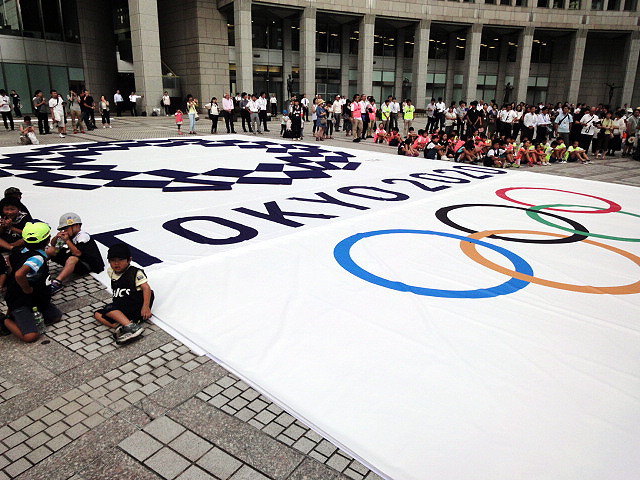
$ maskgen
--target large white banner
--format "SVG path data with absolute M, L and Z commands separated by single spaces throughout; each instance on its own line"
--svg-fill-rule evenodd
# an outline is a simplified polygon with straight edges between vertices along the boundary
M 83 219 L 85 229 L 106 246 L 120 240 L 135 248 L 134 259 L 144 266 L 157 297 L 153 312 L 163 327 L 196 348 L 206 352 L 384 476 L 395 479 L 636 479 L 640 470 L 640 227 L 637 188 L 517 171 L 512 171 L 237 136 L 178 139 L 1 150 L 0 169 L 6 186 L 19 186 L 33 215 L 54 224 L 61 213 L 75 210 Z

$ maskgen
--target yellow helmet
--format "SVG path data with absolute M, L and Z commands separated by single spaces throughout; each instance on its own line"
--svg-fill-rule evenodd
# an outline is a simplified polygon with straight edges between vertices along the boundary
M 22 232 L 22 236 L 26 243 L 31 244 L 37 244 L 47 239 L 50 235 L 50 226 L 43 222 L 27 222 L 24 227 Z

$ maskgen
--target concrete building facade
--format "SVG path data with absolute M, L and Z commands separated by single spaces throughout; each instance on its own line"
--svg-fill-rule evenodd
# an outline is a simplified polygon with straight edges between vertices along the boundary
M 166 89 L 177 100 L 191 93 L 204 104 L 213 96 L 221 98 L 225 92 L 269 92 L 281 101 L 288 96 L 287 85 L 297 94 L 348 95 L 363 91 L 379 99 L 391 95 L 410 99 L 421 109 L 433 97 L 443 97 L 446 102 L 477 99 L 502 101 L 548 102 L 565 101 L 640 106 L 639 74 L 640 20 L 636 0 L 490 0 L 466 1 L 444 0 L 339 0 L 322 5 L 310 0 L 186 0 L 179 2 L 144 0 L 53 0 L 1 0 L 0 13 L 4 25 L 0 33 L 0 58 L 4 88 L 21 88 L 29 97 L 36 88 L 45 90 L 55 82 L 59 91 L 76 84 L 87 85 L 94 95 L 112 95 L 117 87 L 127 94 L 130 88 L 144 95 L 142 109 L 150 114 Z M 52 26 L 50 13 L 57 11 L 59 26 Z

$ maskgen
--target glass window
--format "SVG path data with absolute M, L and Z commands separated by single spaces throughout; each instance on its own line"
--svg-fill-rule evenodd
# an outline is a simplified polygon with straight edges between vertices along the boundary
M 372 77 L 372 81 L 377 82 L 381 82 L 382 80 L 382 71 L 378 71 L 374 70 L 373 73 Z
M 624 10 L 627 11 L 636 11 L 637 7 L 637 0 L 625 0 L 624 6 Z
M 228 45 L 231 46 L 235 46 L 235 27 L 233 21 L 229 22 L 229 18 L 227 21 Z
M 553 0 L 553 8 L 560 9 L 564 9 L 565 1 L 563 0 Z
M 485 83 L 485 75 L 478 75 L 477 78 L 477 85 L 484 85 Z
M 434 59 L 446 59 L 447 57 L 448 48 L 447 37 L 446 33 L 432 32 L 429 41 L 429 58 Z
M 509 6 L 511 6 L 511 0 L 500 0 L 500 5 Z
M 349 81 L 357 81 L 357 70 L 349 70 Z
M 17 7 L 16 0 L 0 0 L 0 34 L 5 35 L 20 35 L 20 26 Z
M 341 53 L 341 33 L 339 27 L 331 25 L 327 28 L 328 34 L 328 53 Z
M 592 0 L 591 7 L 592 10 L 602 10 L 603 8 L 603 0 Z
M 385 82 L 394 82 L 395 80 L 395 72 L 391 71 L 389 72 L 383 72 L 382 77 L 382 81 Z
M 43 65 L 29 65 L 28 68 L 30 82 L 32 93 L 39 89 L 43 91 L 45 97 L 49 99 L 50 90 L 51 88 L 49 80 L 49 74 L 47 66 Z
M 464 60 L 465 57 L 466 39 L 467 38 L 459 37 L 460 36 L 456 37 L 456 60 Z
M 84 73 L 82 68 L 79 68 L 69 67 L 68 72 L 69 70 L 69 79 L 73 81 L 84 81 Z M 233 65 L 233 69 L 235 69 L 235 65 Z
M 58 0 L 46 0 L 41 3 L 42 7 L 45 32 L 45 39 L 62 41 L 62 25 L 60 7 Z
M 532 46 L 532 50 L 531 63 L 551 63 L 552 52 L 553 48 L 553 42 L 547 39 L 540 39 L 534 38 Z
M 548 77 L 537 77 L 536 84 L 536 86 L 541 87 L 547 87 L 548 85 Z
M 612 11 L 616 11 L 620 9 L 620 0 L 609 0 L 607 6 L 607 10 Z
M 485 2 L 483 3 L 488 4 L 494 5 L 496 4 L 496 0 L 485 0 Z
M 62 0 L 61 5 L 63 27 L 64 29 L 64 40 L 68 42 L 79 43 L 80 41 L 80 37 L 77 11 L 76 0 Z M 128 19 L 127 24 L 128 26 Z
M 528 3 L 527 4 L 527 0 L 515 0 L 515 5 L 519 7 L 527 7 Z
M 486 75 L 484 85 L 490 85 L 495 86 L 497 83 L 497 76 L 495 75 Z
M 6 81 L 6 90 L 9 91 L 13 89 L 20 95 L 22 104 L 24 106 L 24 110 L 30 111 L 30 101 L 32 97 L 32 91 L 30 91 L 27 79 L 27 73 L 26 66 L 22 64 L 4 63 L 4 69 Z
M 326 29 L 326 25 L 320 25 L 317 25 L 316 36 L 316 53 L 326 53 L 328 50 L 328 35 Z
M 464 75 L 460 74 L 456 74 L 455 76 L 454 74 L 454 85 L 462 85 L 464 80 Z
M 395 36 L 392 32 L 391 34 L 387 33 L 385 36 L 383 48 L 383 55 L 392 57 L 396 55 L 397 45 L 397 41 Z
M 453 91 L 453 97 L 451 101 L 459 102 L 460 100 L 464 100 L 460 97 L 462 97 L 462 89 L 460 88 L 454 88 Z
M 409 42 L 409 40 L 405 41 L 404 46 L 404 58 L 409 57 L 409 58 L 413 57 L 414 49 L 414 39 L 412 36 L 412 38 Z
M 445 84 L 446 82 L 446 74 L 435 74 L 434 79 L 434 83 L 437 84 Z
M 431 84 L 434 83 L 434 74 L 432 73 L 427 73 L 426 78 L 426 82 L 427 84 Z
M 572 10 L 580 10 L 581 8 L 581 0 L 569 0 L 568 8 Z
M 374 37 L 374 53 L 373 51 L 374 56 L 382 56 L 383 54 L 383 44 L 384 38 L 380 35 L 375 34 Z
M 538 0 L 537 3 L 537 7 L 542 8 L 548 8 L 549 6 L 549 0 Z
M 20 11 L 22 20 L 23 30 L 24 37 L 39 38 L 43 38 L 40 10 L 40 4 L 39 0 L 19 0 Z
M 299 51 L 300 49 L 300 30 L 298 26 L 292 26 L 291 35 L 291 41 L 292 51 Z
M 259 15 L 251 15 L 255 18 L 252 21 L 252 48 L 267 48 L 267 29 L 266 20 L 263 16 L 261 19 Z
M 350 54 L 358 54 L 358 43 L 359 33 L 358 31 L 354 31 L 350 36 L 349 51 Z
M 532 76 L 528 77 L 527 82 L 528 87 L 532 87 L 536 85 L 536 77 L 530 77 Z
M 69 81 L 66 67 L 50 66 L 50 71 L 52 86 L 52 88 L 56 89 L 61 95 L 67 95 L 69 88 Z
M 505 85 L 507 84 L 514 85 L 514 76 L 512 75 L 506 75 L 505 78 Z

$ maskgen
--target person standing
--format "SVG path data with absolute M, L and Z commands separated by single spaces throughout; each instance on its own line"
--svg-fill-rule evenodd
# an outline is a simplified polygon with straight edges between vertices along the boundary
M 103 129 L 109 127 L 107 128 L 112 128 L 110 122 L 110 107 L 109 103 L 104 96 L 102 96 L 99 104 L 99 108 L 101 115 L 102 119 Z
M 252 133 L 252 131 L 249 111 L 247 109 L 247 105 L 249 101 L 248 96 L 246 92 L 242 92 L 240 101 L 238 103 L 240 110 L 240 114 L 242 125 L 243 130 L 246 134 L 247 130 L 247 125 L 249 129 L 249 133 Z
M 298 99 L 294 97 L 292 105 L 290 109 L 289 115 L 291 120 L 292 130 L 292 139 L 299 140 L 302 136 L 301 129 L 302 131 L 302 120 L 303 112 L 302 108 L 299 103 Z
M 186 100 L 187 107 L 187 111 L 189 118 L 190 125 L 190 129 L 189 134 L 196 134 L 195 126 L 196 122 L 197 112 L 198 100 L 194 98 L 191 94 L 188 94 Z
M 274 118 L 277 114 L 277 99 L 274 93 L 271 97 L 270 99 L 271 113 Z
M 49 116 L 49 112 L 47 102 L 44 98 L 42 90 L 36 90 L 35 95 L 32 102 L 33 104 L 35 114 L 36 113 L 38 120 L 38 127 L 40 135 L 48 134 L 50 133 L 50 129 L 48 121 Z
M 162 104 L 164 108 L 165 116 L 169 116 L 170 112 L 170 103 L 171 105 L 170 97 L 167 91 L 165 91 L 162 97 Z
M 304 117 L 304 121 L 309 121 L 309 100 L 306 96 L 304 93 L 300 102 L 301 105 L 303 109 Z
M 411 99 L 407 99 L 406 104 L 403 108 L 403 124 L 404 122 L 403 135 L 406 137 L 408 134 L 409 128 L 413 127 L 412 126 L 414 116 L 415 108 L 411 103 Z
M 437 107 L 436 106 L 435 98 L 431 98 L 429 105 L 428 103 L 425 110 L 427 118 L 427 123 L 425 129 L 430 135 L 435 130 L 438 120 L 436 116 Z
M 398 128 L 398 117 L 400 110 L 400 105 L 397 101 L 395 97 L 390 97 L 390 118 L 389 131 L 394 128 Z
M 526 113 L 523 118 L 523 129 L 521 133 L 521 138 L 522 142 L 526 138 L 533 142 L 535 132 L 535 128 L 537 124 L 537 117 L 535 113 L 535 106 L 531 106 Z
M 16 117 L 20 117 L 22 116 L 21 111 L 21 98 L 13 88 L 10 92 L 10 96 L 13 102 L 13 109 L 16 116 Z
M 137 116 L 137 100 L 144 97 L 144 95 L 141 96 L 136 94 L 135 91 L 132 91 L 129 97 L 131 113 L 132 116 Z
M 60 138 L 65 138 L 66 129 L 65 128 L 65 117 L 64 102 L 62 98 L 58 94 L 56 90 L 51 90 L 51 97 L 48 103 L 50 111 L 53 126 L 57 128 Z
M 251 99 L 247 104 L 247 110 L 250 116 L 250 128 L 253 134 L 259 133 L 262 134 L 260 123 L 260 119 L 259 115 L 260 109 L 260 103 L 255 94 L 252 94 Z
M 233 112 L 234 106 L 233 101 L 230 97 L 229 93 L 225 93 L 224 97 L 222 100 L 223 116 L 225 120 L 225 124 L 228 135 L 230 133 L 235 133 L 234 125 L 233 120 Z
M 551 125 L 551 121 L 546 107 L 543 107 L 540 112 L 537 116 L 536 125 L 536 143 L 546 143 L 549 132 L 549 129 Z
M 600 120 L 596 113 L 596 107 L 591 107 L 588 112 L 584 114 L 580 120 L 580 124 L 582 127 L 579 139 L 579 146 L 587 152 L 594 136 L 598 131 L 597 125 L 599 124 Z
M 569 142 L 570 128 L 573 123 L 573 117 L 569 111 L 569 107 L 566 105 L 562 108 L 562 112 L 557 116 L 555 120 L 555 132 L 556 138 L 562 138 L 565 145 L 571 145 Z
M 82 120 L 87 127 L 87 131 L 93 130 L 96 128 L 94 112 L 95 107 L 95 103 L 93 97 L 89 94 L 89 90 L 85 89 L 81 97 L 81 102 Z
M 260 95 L 260 98 L 258 98 L 259 110 L 259 118 L 262 123 L 264 132 L 269 132 L 267 125 L 267 107 L 268 101 L 266 97 L 266 92 L 262 92 Z
M 11 111 L 11 101 L 6 91 L 3 88 L 0 92 L 0 112 L 2 116 L 3 122 L 6 130 L 9 130 L 9 124 L 11 130 L 14 131 L 14 123 Z
M 340 123 L 342 115 L 342 106 L 343 104 L 340 95 L 336 95 L 334 99 L 333 106 L 333 116 L 335 123 L 335 131 L 338 132 L 340 131 Z
M 73 131 L 74 134 L 77 134 L 79 129 L 83 133 L 85 133 L 82 127 L 81 118 L 81 111 L 80 100 L 77 94 L 71 89 L 67 98 L 67 103 L 71 119 Z
M 210 103 L 204 106 L 209 109 L 209 117 L 212 123 L 211 128 L 211 134 L 217 133 L 217 125 L 219 117 L 220 109 L 219 111 L 219 106 L 217 103 L 217 98 L 212 96 Z
M 363 128 L 362 117 L 362 108 L 360 100 L 360 95 L 355 94 L 352 101 L 351 106 L 351 113 L 353 124 L 353 142 L 360 142 Z
M 116 107 L 116 113 L 117 117 L 121 117 L 124 100 L 120 92 L 120 90 L 116 90 L 116 92 L 114 95 L 114 103 Z
M 384 127 L 385 132 L 390 132 L 390 128 L 391 108 L 390 100 L 388 97 L 384 104 L 381 107 L 381 119 L 383 123 Z
M 445 121 L 445 113 L 447 109 L 446 105 L 440 96 L 436 105 L 436 128 L 443 129 Z

